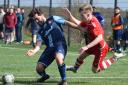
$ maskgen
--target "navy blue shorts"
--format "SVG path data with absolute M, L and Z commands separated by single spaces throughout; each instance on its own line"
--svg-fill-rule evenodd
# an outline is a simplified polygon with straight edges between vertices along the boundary
M 62 53 L 64 57 L 65 58 L 67 51 L 67 45 L 63 43 L 59 43 L 54 47 L 47 47 L 41 55 L 38 61 L 38 65 L 39 63 L 43 64 L 46 68 L 47 67 L 54 61 L 55 57 L 55 53 Z
M 123 34 L 123 30 L 114 30 L 113 33 L 113 40 L 122 40 Z

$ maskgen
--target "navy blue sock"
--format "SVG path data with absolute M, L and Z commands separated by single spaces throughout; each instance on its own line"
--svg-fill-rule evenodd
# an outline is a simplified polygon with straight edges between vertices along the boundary
M 58 65 L 58 67 L 60 74 L 62 80 L 66 80 L 66 65 L 64 64 L 60 65 Z
M 47 75 L 45 71 L 39 72 L 38 70 L 37 73 L 41 76 L 46 76 Z

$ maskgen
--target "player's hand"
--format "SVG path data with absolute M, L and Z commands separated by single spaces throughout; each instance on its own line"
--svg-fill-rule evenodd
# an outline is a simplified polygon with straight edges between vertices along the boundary
M 79 53 L 82 54 L 88 49 L 86 46 L 85 47 L 81 47 Z
M 27 51 L 27 55 L 29 56 L 33 56 L 36 52 L 32 49 L 31 49 Z
M 67 18 L 70 18 L 71 12 L 67 9 L 69 8 L 64 7 L 66 8 L 63 8 L 63 11 Z

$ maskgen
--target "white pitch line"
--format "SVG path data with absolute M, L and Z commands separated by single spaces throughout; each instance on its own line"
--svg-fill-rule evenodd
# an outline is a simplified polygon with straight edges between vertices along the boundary
M 128 79 L 128 77 L 67 77 L 67 79 Z M 22 79 L 20 78 L 25 79 L 31 79 L 40 78 L 38 77 L 15 77 L 18 79 Z M 57 79 L 61 77 L 52 77 Z
M 21 48 L 9 47 L 2 47 L 0 44 L 0 48 L 2 48 L 13 49 L 24 50 L 28 50 L 32 48 L 26 49 Z M 69 52 L 66 54 L 73 55 L 80 55 L 76 52 Z M 128 61 L 127 59 L 122 59 L 120 60 Z M 40 49 L 40 51 L 41 51 L 41 50 Z
M 0 44 L 0 48 L 4 48 L 11 49 L 24 50 L 28 50 L 32 48 L 26 49 L 21 48 L 9 47 L 2 47 Z M 66 54 L 75 55 L 80 55 L 78 53 L 74 52 L 69 52 Z M 40 51 L 41 51 L 41 50 L 40 49 Z

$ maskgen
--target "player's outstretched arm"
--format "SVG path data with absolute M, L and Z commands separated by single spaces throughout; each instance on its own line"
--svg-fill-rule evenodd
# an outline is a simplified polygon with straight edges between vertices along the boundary
M 39 51 L 43 41 L 40 34 L 37 35 L 37 40 L 35 48 L 28 50 L 27 53 L 28 56 L 32 56 Z
M 39 51 L 42 43 L 41 41 L 37 41 L 35 48 L 28 50 L 27 53 L 28 56 L 32 56 Z
M 67 20 L 65 20 L 65 24 L 74 28 L 75 29 L 81 30 L 80 29 L 79 25 L 76 24 Z
M 80 20 L 76 19 L 67 8 L 63 8 L 65 16 L 68 18 L 69 18 L 70 21 L 78 25 L 80 24 Z
M 80 49 L 80 54 L 82 54 L 84 52 L 86 52 L 84 51 L 90 48 L 93 47 L 98 44 L 102 39 L 103 41 L 103 37 L 101 33 L 100 35 L 99 35 L 90 43 Z

